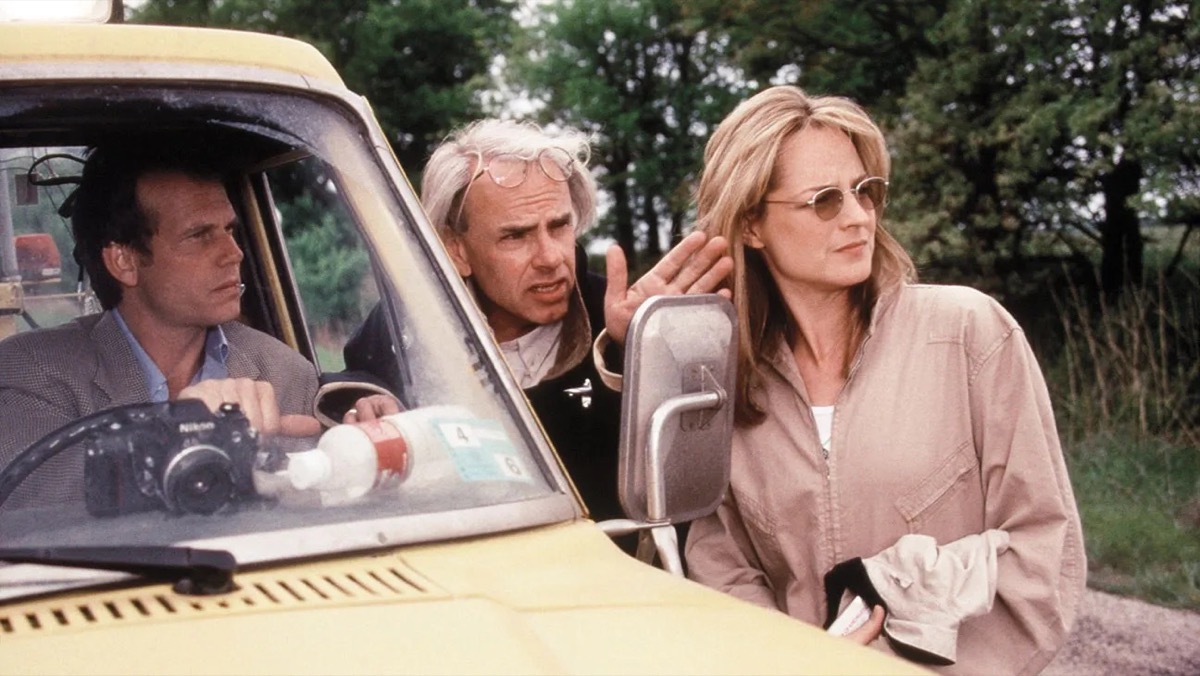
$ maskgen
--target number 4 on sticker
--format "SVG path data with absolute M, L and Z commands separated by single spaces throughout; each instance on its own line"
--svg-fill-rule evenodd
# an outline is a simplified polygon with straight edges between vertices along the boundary
M 474 432 L 474 429 L 469 425 L 458 423 L 445 423 L 440 426 L 443 436 L 451 446 L 458 447 L 475 447 L 479 446 L 479 441 Z

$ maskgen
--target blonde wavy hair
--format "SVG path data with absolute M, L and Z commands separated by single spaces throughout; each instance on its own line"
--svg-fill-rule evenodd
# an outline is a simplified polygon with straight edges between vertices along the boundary
M 706 144 L 703 171 L 697 193 L 697 220 L 695 228 L 711 236 L 721 235 L 728 239 L 735 267 L 723 285 L 731 290 L 739 322 L 735 423 L 740 426 L 755 426 L 764 420 L 767 412 L 755 395 L 763 379 L 763 369 L 779 340 L 793 340 L 797 330 L 760 252 L 744 245 L 746 227 L 763 216 L 765 195 L 775 187 L 777 158 L 783 141 L 810 126 L 842 130 L 850 137 L 868 175 L 890 178 L 890 158 L 883 134 L 864 109 L 846 97 L 810 96 L 796 86 L 775 86 L 762 91 L 738 105 L 720 124 Z M 870 277 L 851 292 L 857 311 L 850 347 L 852 355 L 862 341 L 874 302 L 886 291 L 917 278 L 911 258 L 895 238 L 882 227 L 882 209 L 876 209 L 876 240 Z

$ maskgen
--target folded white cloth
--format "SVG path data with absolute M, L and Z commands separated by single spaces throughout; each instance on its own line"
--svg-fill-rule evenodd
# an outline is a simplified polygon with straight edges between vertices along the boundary
M 993 529 L 939 546 L 933 537 L 913 534 L 903 536 L 892 546 L 871 557 L 862 560 L 871 584 L 888 609 L 883 631 L 889 639 L 952 663 L 956 660 L 957 630 L 964 620 L 990 612 L 996 593 L 998 557 L 1008 550 L 1009 536 L 1005 531 Z

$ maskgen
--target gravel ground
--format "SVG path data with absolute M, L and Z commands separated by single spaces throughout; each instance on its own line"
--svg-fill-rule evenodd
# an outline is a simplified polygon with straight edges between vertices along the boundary
M 1088 589 L 1083 599 L 1081 614 L 1067 643 L 1044 672 L 1043 676 L 1151 676 L 1200 676 L 1200 613 L 1165 608 L 1139 601 Z

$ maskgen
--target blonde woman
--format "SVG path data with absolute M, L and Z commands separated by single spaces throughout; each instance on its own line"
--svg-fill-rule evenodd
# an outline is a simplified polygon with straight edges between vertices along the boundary
M 810 97 L 794 86 L 767 89 L 741 104 L 722 122 L 708 143 L 698 197 L 698 230 L 729 240 L 735 269 L 726 279 L 741 321 L 731 485 L 717 512 L 692 524 L 686 548 L 690 576 L 703 583 L 811 623 L 828 626 L 856 595 L 875 613 L 852 637 L 951 673 L 1037 673 L 1064 643 L 1084 588 L 1086 568 L 1080 524 L 1043 378 L 1021 328 L 996 301 L 970 288 L 916 284 L 911 258 L 882 225 L 891 165 L 883 134 L 861 107 L 841 97 Z

